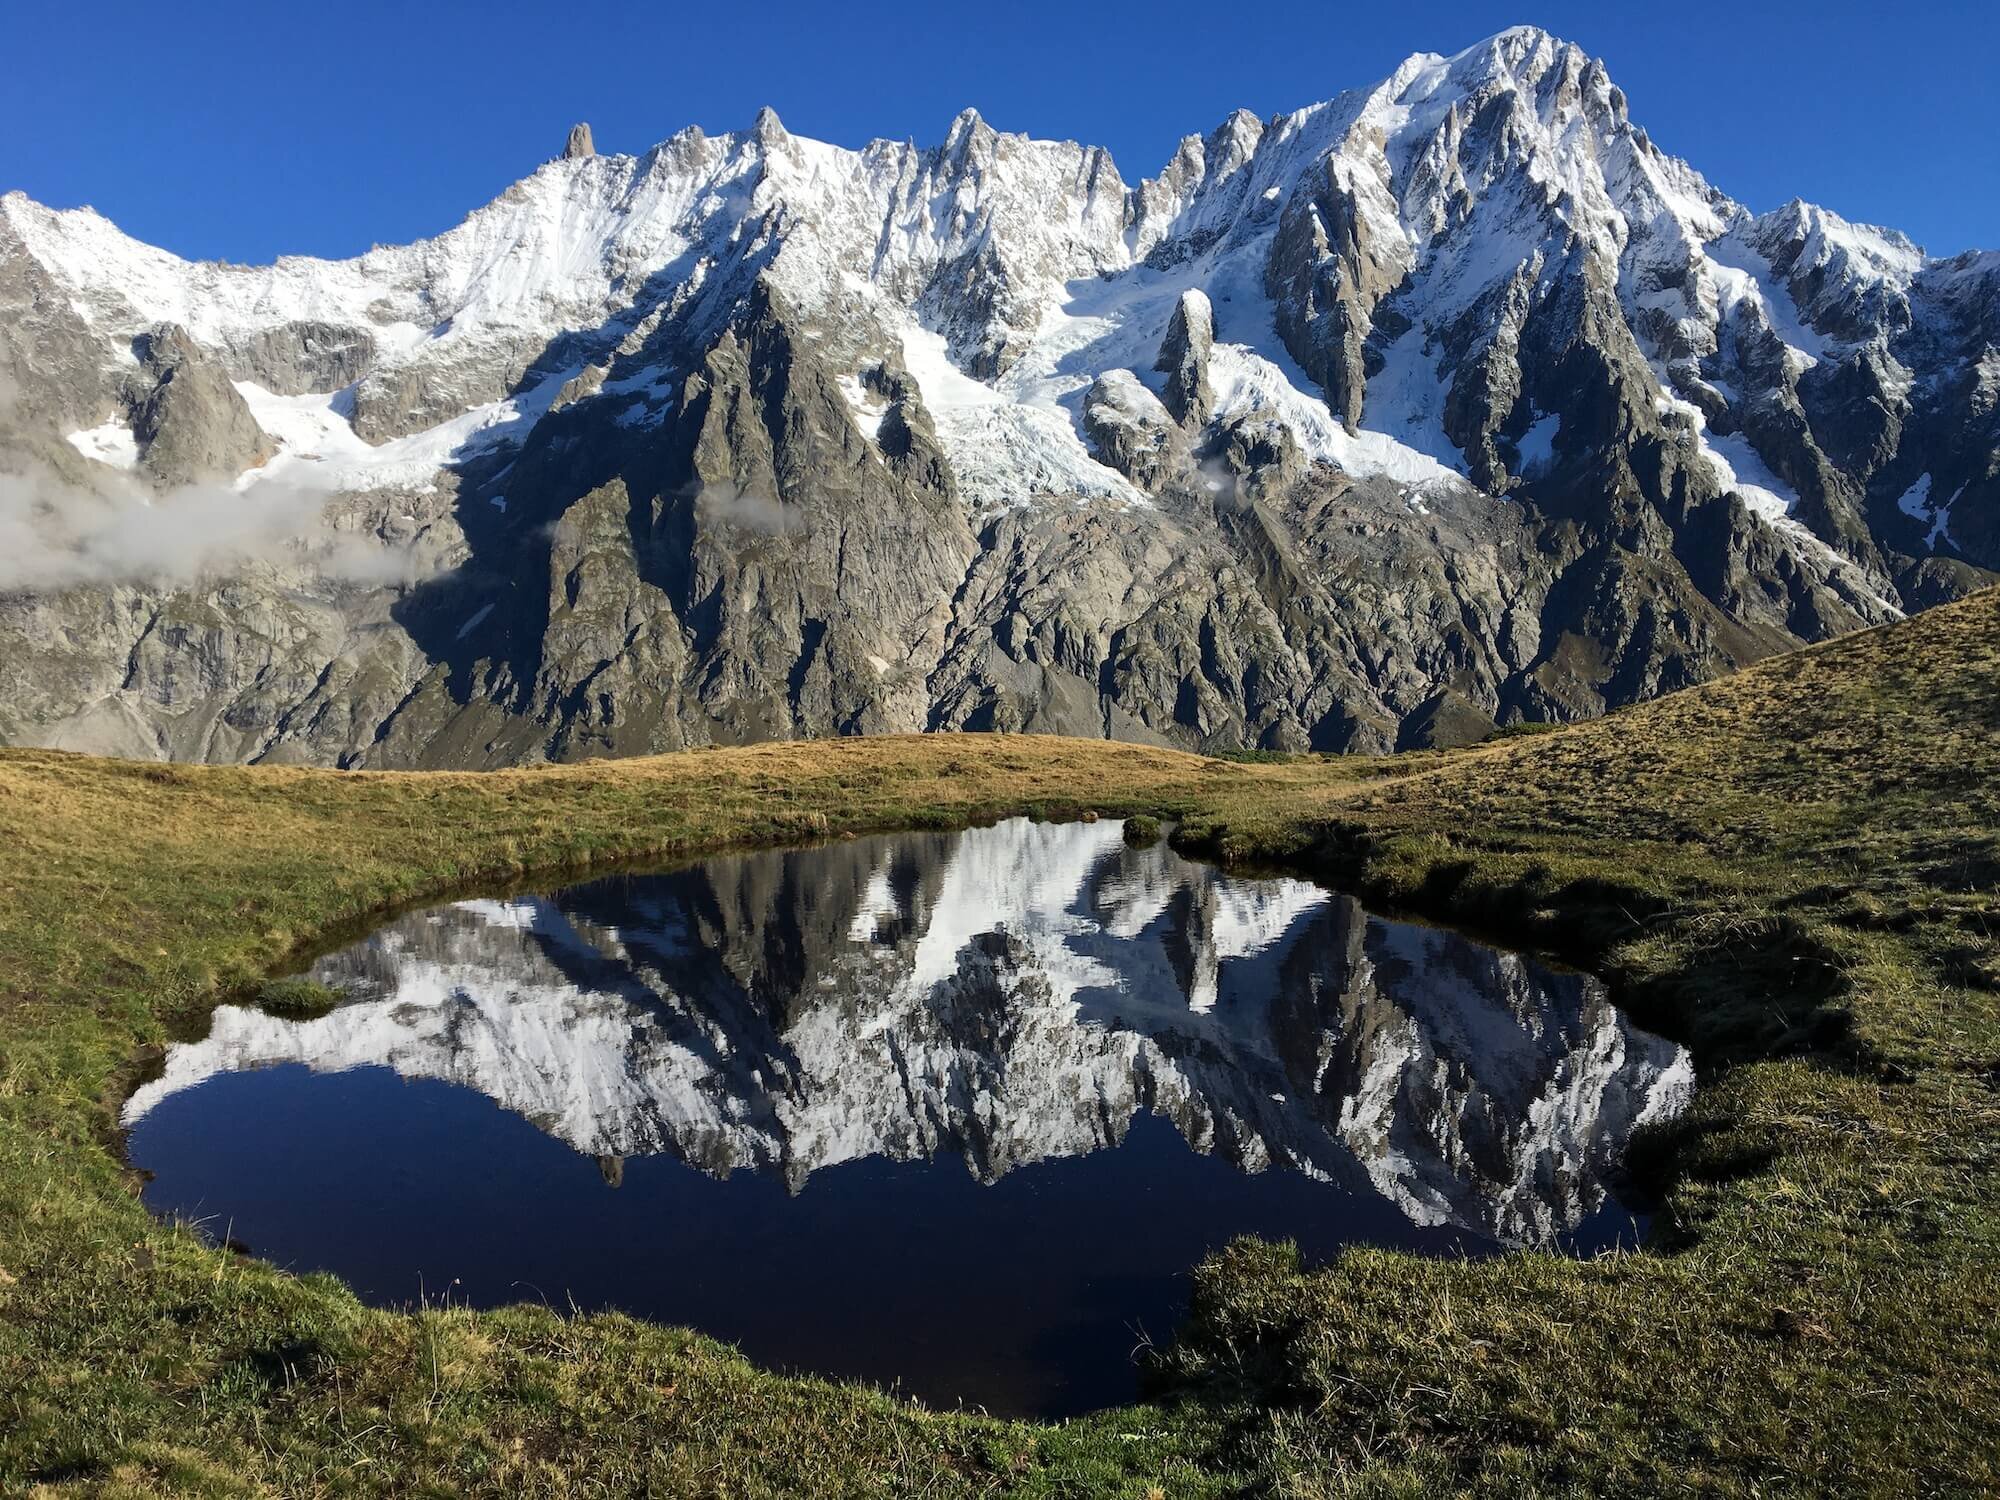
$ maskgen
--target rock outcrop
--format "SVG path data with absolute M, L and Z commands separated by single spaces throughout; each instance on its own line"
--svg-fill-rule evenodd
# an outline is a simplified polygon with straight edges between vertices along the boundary
M 1208 366 L 1214 339 L 1213 309 L 1205 293 L 1191 288 L 1178 299 L 1155 368 L 1167 377 L 1159 398 L 1178 424 L 1199 428 L 1207 423 L 1213 406 Z
M 1149 494 L 1156 490 L 1169 473 L 1178 450 L 1175 417 L 1168 406 L 1129 371 L 1120 369 L 1099 376 L 1085 396 L 1083 407 L 1083 430 L 1099 458 Z
M 142 375 L 132 398 L 131 428 L 140 450 L 140 466 L 162 485 L 234 478 L 245 470 L 260 466 L 277 451 L 216 359 L 198 347 L 182 328 L 166 324 L 139 337 L 133 349 Z

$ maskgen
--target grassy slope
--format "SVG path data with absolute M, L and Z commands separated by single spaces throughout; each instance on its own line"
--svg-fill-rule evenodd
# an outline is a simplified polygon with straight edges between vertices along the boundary
M 1136 748 L 1010 737 L 818 743 L 489 776 L 416 776 L 134 766 L 47 753 L 0 752 L 0 1489 L 66 1482 L 107 1492 L 919 1493 L 1215 1493 L 1255 1484 L 1302 1494 L 1431 1490 L 2000 1491 L 2000 795 L 2000 594 L 1989 594 L 1607 720 L 1446 757 L 1232 764 Z M 369 1311 L 326 1278 L 295 1280 L 148 1220 L 120 1171 L 110 1124 L 135 1054 L 346 922 L 471 881 L 759 839 L 1083 806 L 1182 815 L 1189 843 L 1230 858 L 1273 858 L 1598 965 L 1644 1018 L 1696 1046 L 1705 1080 L 1694 1117 L 1644 1153 L 1666 1196 L 1655 1250 L 1580 1264 L 1534 1255 L 1470 1265 L 1359 1251 L 1313 1273 L 1276 1248 L 1243 1245 L 1202 1268 L 1194 1323 L 1165 1361 L 1172 1399 L 1055 1428 L 923 1412 L 858 1389 L 764 1376 L 708 1340 L 615 1317 Z

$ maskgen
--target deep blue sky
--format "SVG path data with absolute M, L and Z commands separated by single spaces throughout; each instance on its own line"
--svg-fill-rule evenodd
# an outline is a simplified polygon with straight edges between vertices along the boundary
M 1554 3 L 1347 6 L 1286 0 L 1008 5 L 727 3 L 718 5 L 388 4 L 358 0 L 329 5 L 13 1 L 0 23 L 11 60 L 0 102 L 0 183 L 59 207 L 90 203 L 135 235 L 186 255 L 259 262 L 285 251 L 337 256 L 442 230 L 558 150 L 572 120 L 591 121 L 600 151 L 639 151 L 691 122 L 713 132 L 741 128 L 768 102 L 794 132 L 855 146 L 875 135 L 936 143 L 957 110 L 972 103 L 997 127 L 1108 145 L 1128 183 L 1157 172 L 1182 134 L 1206 130 L 1239 104 L 1267 116 L 1376 80 L 1412 51 L 1452 52 L 1512 23 L 1537 23 L 1603 57 L 1652 137 L 1758 211 L 1802 195 L 1851 218 L 1900 227 L 1937 255 L 2000 244 L 2000 3 L 1680 0 L 1654 5 Z

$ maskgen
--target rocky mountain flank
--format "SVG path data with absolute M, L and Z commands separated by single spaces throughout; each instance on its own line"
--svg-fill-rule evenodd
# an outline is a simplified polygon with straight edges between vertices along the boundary
M 1383 82 L 1268 121 L 1240 111 L 1132 188 L 1103 150 L 998 133 L 968 111 L 935 148 L 877 141 L 855 152 L 791 136 L 769 110 L 737 135 L 685 131 L 638 157 L 600 154 L 580 126 L 557 157 L 441 237 L 340 262 L 190 263 L 130 240 L 97 214 L 0 197 L 0 533 L 29 539 L 0 575 L 0 738 L 145 756 L 386 766 L 486 766 L 787 736 L 930 729 L 1053 731 L 1219 748 L 1367 750 L 1468 740 L 1503 722 L 1578 719 L 1971 590 L 2000 570 L 2000 252 L 1931 259 L 1904 238 L 1799 202 L 1755 216 L 1653 145 L 1600 63 L 1540 31 L 1517 28 L 1452 57 L 1414 56 Z M 177 506 L 195 527 L 297 515 L 195 569 L 127 557 L 73 520 Z

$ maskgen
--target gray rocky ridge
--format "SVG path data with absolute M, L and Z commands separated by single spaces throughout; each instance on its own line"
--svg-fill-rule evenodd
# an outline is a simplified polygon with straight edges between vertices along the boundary
M 777 737 L 922 729 L 1049 731 L 1218 748 L 1373 750 L 1474 739 L 1499 723 L 1580 719 L 1980 587 L 2000 568 L 2000 252 L 1933 260 L 1903 238 L 1798 202 L 1755 216 L 1653 145 L 1599 62 L 1525 27 L 1448 57 L 1415 56 L 1384 81 L 1266 121 L 1241 110 L 1132 187 L 1103 150 L 1000 133 L 968 110 L 935 148 L 879 141 L 851 151 L 792 136 L 771 110 L 731 136 L 686 130 L 639 156 L 597 156 L 580 126 L 563 154 L 436 239 L 339 262 L 192 264 L 128 239 L 95 213 L 0 197 L 0 529 L 221 483 L 247 510 L 310 502 L 296 538 L 247 546 L 230 566 L 0 571 L 0 739 L 150 756 L 381 766 L 486 766 Z

